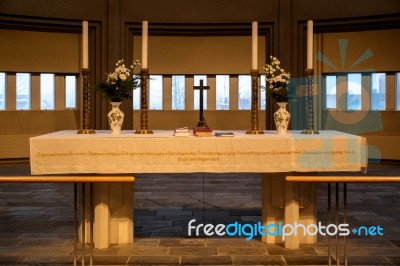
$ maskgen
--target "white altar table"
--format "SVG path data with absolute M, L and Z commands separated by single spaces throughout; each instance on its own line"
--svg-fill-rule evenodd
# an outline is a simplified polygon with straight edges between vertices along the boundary
M 298 185 L 285 183 L 282 178 L 272 178 L 271 173 L 283 176 L 288 172 L 360 171 L 367 164 L 367 155 L 365 138 L 335 131 L 321 131 L 319 135 L 303 135 L 298 131 L 289 131 L 287 135 L 277 135 L 275 131 L 267 131 L 262 135 L 247 135 L 242 132 L 234 131 L 235 137 L 174 137 L 172 131 L 156 131 L 150 135 L 137 135 L 130 131 L 124 131 L 119 135 L 111 135 L 109 131 L 98 131 L 93 135 L 79 135 L 74 131 L 62 131 L 30 138 L 31 174 L 75 174 L 168 173 L 192 173 L 196 172 L 213 173 L 263 173 L 263 223 L 268 223 L 282 221 L 287 222 L 297 221 L 308 223 L 315 221 L 315 206 L 314 197 L 315 189 L 306 184 Z M 107 247 L 111 243 L 129 243 L 133 241 L 133 199 L 133 186 L 119 186 L 123 193 L 105 186 L 97 188 L 95 216 L 95 246 L 100 248 Z M 314 243 L 316 238 L 287 238 L 285 245 L 296 249 L 299 243 Z M 277 237 L 264 236 L 263 241 L 274 243 L 282 241 Z M 313 218 L 304 221 L 311 213 Z

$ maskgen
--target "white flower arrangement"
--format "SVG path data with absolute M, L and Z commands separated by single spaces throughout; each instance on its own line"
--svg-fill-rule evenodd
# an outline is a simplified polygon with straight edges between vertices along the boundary
M 101 83 L 96 86 L 97 90 L 99 91 L 111 99 L 112 102 L 121 102 L 130 98 L 132 91 L 140 86 L 140 78 L 138 74 L 134 74 L 134 70 L 140 66 L 139 60 L 135 60 L 128 68 L 125 64 L 123 59 L 117 61 L 114 72 L 106 73 L 106 81 Z
M 290 73 L 285 71 L 280 65 L 280 61 L 274 56 L 270 56 L 271 64 L 266 64 L 263 68 L 266 74 L 266 90 L 269 97 L 275 102 L 289 102 L 288 90 L 287 86 L 291 77 Z

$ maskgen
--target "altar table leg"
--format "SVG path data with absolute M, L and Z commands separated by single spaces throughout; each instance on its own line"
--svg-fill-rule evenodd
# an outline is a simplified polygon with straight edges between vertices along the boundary
M 274 223 L 276 226 L 287 224 L 302 224 L 307 227 L 311 223 L 316 223 L 316 187 L 312 184 L 299 184 L 287 182 L 284 179 L 288 173 L 270 173 L 266 174 L 263 174 L 262 183 L 262 219 L 263 227 Z M 299 234 L 295 235 L 287 236 L 283 242 L 282 236 L 272 236 L 267 234 L 262 237 L 262 241 L 268 243 L 284 243 L 285 247 L 289 249 L 295 249 L 299 248 L 300 244 L 312 244 L 316 242 L 317 236 L 304 235 L 302 229 L 298 229 Z M 274 233 L 270 226 L 270 233 Z
M 120 183 L 118 184 L 110 184 L 109 199 L 110 197 L 109 204 L 111 219 L 111 244 L 121 244 L 132 243 L 134 235 L 133 224 L 133 187 L 132 183 Z
M 285 185 L 285 206 L 284 210 L 285 224 L 292 224 L 299 223 L 299 190 L 297 186 L 295 186 L 299 184 L 290 183 L 288 181 Z M 299 248 L 300 240 L 300 235 L 294 236 L 296 235 L 291 235 L 286 237 L 284 242 L 285 248 L 291 249 L 295 249 Z
M 108 248 L 112 244 L 122 244 L 133 243 L 134 238 L 133 195 L 133 183 L 95 183 L 94 188 L 94 247 L 99 249 Z M 86 232 L 89 232 L 89 222 L 86 222 Z M 86 216 L 89 217 L 89 211 L 87 208 L 86 212 Z M 85 239 L 89 239 L 87 234 Z
M 94 244 L 95 248 L 99 248 L 100 249 L 104 248 L 108 248 L 110 244 L 110 233 L 109 229 L 110 219 L 110 214 L 108 204 L 109 199 L 108 195 L 109 189 L 109 183 L 100 183 L 94 185 L 94 194 L 95 198 L 94 203 L 95 208 L 94 213 Z
M 283 206 L 283 201 L 281 205 L 278 198 L 273 198 L 273 188 L 279 191 L 283 188 L 282 184 L 281 184 L 284 179 L 279 177 L 273 178 L 271 174 L 264 174 L 262 178 L 262 221 L 263 227 L 272 224 L 277 225 L 284 222 L 284 213 L 280 210 Z M 262 242 L 271 243 L 282 243 L 282 236 L 273 236 L 269 234 L 264 235 L 266 236 L 262 236 Z M 272 230 L 269 230 L 272 234 L 277 233 Z M 282 194 L 282 191 L 277 193 Z M 277 204 L 273 204 L 274 201 Z

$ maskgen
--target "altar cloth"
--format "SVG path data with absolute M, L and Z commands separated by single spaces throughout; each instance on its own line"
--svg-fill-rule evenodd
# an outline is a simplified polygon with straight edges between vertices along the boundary
M 201 172 L 208 173 L 253 172 L 262 173 L 285 172 L 359 171 L 367 164 L 367 155 L 365 138 L 336 131 L 320 131 L 320 135 L 304 135 L 297 131 L 288 131 L 288 135 L 279 135 L 274 131 L 267 131 L 261 135 L 248 135 L 241 131 L 232 131 L 236 135 L 230 138 L 218 137 L 177 137 L 173 136 L 173 131 L 154 131 L 154 134 L 140 135 L 130 131 L 123 131 L 118 135 L 113 135 L 107 130 L 99 130 L 94 134 L 76 134 L 76 131 L 66 130 L 30 138 L 30 161 L 32 174 L 53 174 L 94 173 L 99 174 L 122 173 L 188 173 Z

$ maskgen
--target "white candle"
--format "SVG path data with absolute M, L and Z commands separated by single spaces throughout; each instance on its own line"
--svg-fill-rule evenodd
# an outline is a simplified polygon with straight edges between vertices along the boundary
M 307 69 L 313 69 L 313 22 L 312 20 L 308 20 L 307 23 Z
M 143 69 L 147 69 L 148 61 L 148 21 L 143 21 L 142 24 L 142 60 L 141 64 Z
M 257 63 L 258 57 L 258 23 L 256 22 L 252 22 L 252 70 L 257 70 L 258 68 L 258 61 Z
M 88 67 L 89 58 L 88 47 L 88 21 L 83 21 L 82 24 L 82 68 L 83 68 L 87 69 Z

